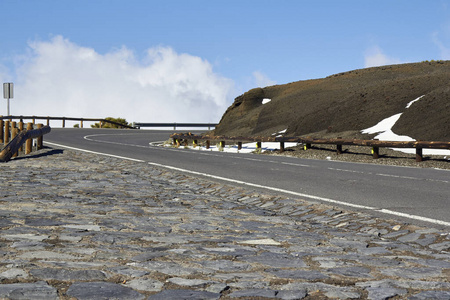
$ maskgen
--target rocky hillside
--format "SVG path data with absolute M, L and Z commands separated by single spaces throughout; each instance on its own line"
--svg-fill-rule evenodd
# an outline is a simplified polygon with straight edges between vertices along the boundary
M 286 129 L 285 136 L 339 137 L 352 138 L 372 138 L 367 135 L 362 135 L 360 131 L 375 125 L 380 121 L 397 113 L 403 113 L 392 129 L 395 134 L 406 135 L 418 140 L 450 141 L 450 61 L 429 62 L 395 65 L 363 69 L 337 74 L 321 79 L 300 81 L 287 84 L 253 89 L 236 98 L 233 104 L 227 110 L 213 133 L 217 135 L 240 136 L 268 136 Z M 406 109 L 406 104 L 423 95 L 423 97 Z M 269 103 L 263 104 L 263 99 L 271 99 Z

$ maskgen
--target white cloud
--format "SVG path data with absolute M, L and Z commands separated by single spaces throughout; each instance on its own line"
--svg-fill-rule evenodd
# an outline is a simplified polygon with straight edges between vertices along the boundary
M 447 60 L 449 60 L 450 58 L 450 48 L 446 47 L 440 38 L 438 32 L 436 32 L 432 34 L 432 40 L 434 43 L 438 48 L 440 52 L 440 59 Z
M 270 79 L 264 74 L 262 72 L 256 71 L 252 73 L 253 76 L 253 80 L 255 84 L 255 87 L 262 87 L 271 86 L 276 84 L 276 82 Z
M 387 65 L 397 64 L 404 63 L 404 62 L 396 58 L 393 58 L 388 56 L 384 54 L 380 47 L 376 46 L 374 46 L 366 51 L 364 59 L 365 61 L 364 66 L 365 64 L 365 68 L 372 67 Z
M 11 114 L 78 117 L 124 117 L 130 122 L 217 122 L 232 101 L 234 86 L 232 81 L 213 72 L 210 62 L 188 54 L 179 54 L 169 47 L 157 47 L 149 49 L 142 60 L 137 59 L 132 51 L 124 47 L 101 55 L 93 49 L 80 46 L 59 35 L 49 41 L 31 42 L 26 55 L 21 58 L 17 73 L 14 102 L 11 106 Z

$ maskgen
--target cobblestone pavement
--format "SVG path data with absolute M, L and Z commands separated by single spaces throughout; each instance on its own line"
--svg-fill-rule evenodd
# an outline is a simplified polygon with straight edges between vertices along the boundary
M 448 231 L 413 226 L 302 200 L 252 191 L 153 167 L 147 164 L 65 150 L 45 149 L 29 158 L 17 159 L 0 165 L 0 298 L 15 299 L 279 299 L 450 299 L 450 237 Z

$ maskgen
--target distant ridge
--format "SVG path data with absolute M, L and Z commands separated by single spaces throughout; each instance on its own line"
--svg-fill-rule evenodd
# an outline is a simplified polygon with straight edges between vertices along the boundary
M 285 136 L 296 136 L 362 138 L 370 138 L 374 135 L 361 134 L 361 130 L 374 126 L 380 121 L 395 114 L 403 113 L 392 129 L 396 134 L 409 136 L 417 140 L 450 141 L 450 61 L 428 61 L 426 62 L 394 65 L 355 70 L 329 76 L 325 78 L 301 81 L 285 84 L 253 89 L 236 98 L 233 104 L 228 108 L 214 132 L 215 135 L 246 136 L 268 136 L 286 129 Z M 407 104 L 421 96 L 423 97 L 406 109 Z

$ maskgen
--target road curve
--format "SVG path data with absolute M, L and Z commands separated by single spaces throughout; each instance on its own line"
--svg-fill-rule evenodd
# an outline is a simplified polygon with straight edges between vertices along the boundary
M 249 186 L 253 189 L 274 193 L 286 194 L 298 198 L 326 203 L 348 209 L 367 212 L 377 217 L 388 218 L 419 225 L 450 229 L 450 171 L 444 170 L 389 166 L 332 161 L 314 160 L 277 156 L 246 154 L 236 154 L 156 147 L 148 144 L 152 142 L 168 140 L 171 131 L 133 130 L 95 129 L 66 129 L 56 128 L 43 139 L 48 147 L 69 147 L 132 159 L 193 174 L 197 176 L 206 176 L 213 180 L 226 181 L 232 184 Z

